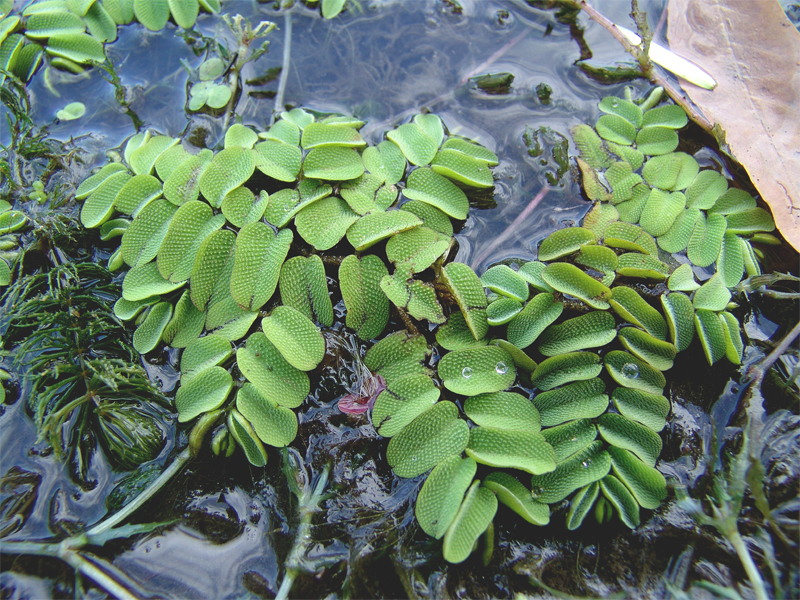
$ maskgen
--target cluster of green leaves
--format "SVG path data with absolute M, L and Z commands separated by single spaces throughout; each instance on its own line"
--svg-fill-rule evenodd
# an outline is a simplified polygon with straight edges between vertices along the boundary
M 248 383 L 236 392 L 235 408 L 227 406 L 226 434 L 215 438 L 215 448 L 234 449 L 225 436 L 232 435 L 254 465 L 264 465 L 267 456 L 262 444 L 285 446 L 296 436 L 297 420 L 291 409 L 299 407 L 309 392 L 308 372 L 322 361 L 326 344 L 314 321 L 329 328 L 334 320 L 322 259 L 317 255 L 288 257 L 295 233 L 318 251 L 331 249 L 344 238 L 359 252 L 387 238 L 386 254 L 397 267 L 392 277 L 380 257 L 348 255 L 339 268 L 340 285 L 347 309 L 347 324 L 366 340 L 380 336 L 389 321 L 389 298 L 415 316 L 442 323 L 445 319 L 432 285 L 412 277 L 427 268 L 449 248 L 452 226 L 447 215 L 465 219 L 469 204 L 466 194 L 447 178 L 484 187 L 493 184 L 489 166 L 497 160 L 487 149 L 460 138 L 447 137 L 439 117 L 425 114 L 387 134 L 389 139 L 370 149 L 357 131 L 364 122 L 334 115 L 320 120 L 299 108 L 286 113 L 266 131 L 258 133 L 237 123 L 227 131 L 223 150 L 189 154 L 173 137 L 138 134 L 126 142 L 122 162 L 111 162 L 80 184 L 75 196 L 84 201 L 80 217 L 85 227 L 98 228 L 104 241 L 120 236 L 120 246 L 108 261 L 112 270 L 128 266 L 114 311 L 121 320 L 136 320 L 133 346 L 144 355 L 164 343 L 185 349 L 181 361 L 182 383 L 175 400 L 182 423 L 203 415 L 216 421 L 234 386 L 232 375 L 222 367 L 234 353 L 231 344 L 247 336 L 259 316 L 261 326 L 236 352 L 236 364 Z M 254 189 L 253 176 L 258 172 L 284 188 L 272 193 Z M 412 200 L 397 209 L 399 180 L 405 179 L 404 195 Z M 281 305 L 261 313 L 280 285 Z M 405 178 L 408 160 L 416 169 Z M 404 288 L 410 298 L 398 298 Z
M 215 13 L 220 11 L 220 0 L 36 0 L 25 7 L 20 15 L 11 15 L 14 0 L 0 0 L 0 69 L 6 70 L 25 82 L 29 81 L 41 65 L 45 55 L 49 57 L 49 64 L 55 68 L 75 73 L 81 73 L 86 65 L 106 60 L 104 44 L 117 39 L 117 26 L 137 21 L 153 32 L 164 28 L 170 18 L 181 28 L 191 28 L 196 22 L 200 9 Z M 4 76 L 0 75 L 0 84 Z
M 27 219 L 22 211 L 12 210 L 11 205 L 4 200 L 0 200 L 0 287 L 10 284 L 12 267 L 19 258 L 19 242 L 17 236 L 12 233 L 17 231 L 23 227 L 26 223 Z
M 132 469 L 156 457 L 164 446 L 166 436 L 163 411 L 154 400 L 164 403 L 164 399 L 138 364 L 138 353 L 128 344 L 124 324 L 113 316 L 112 307 L 118 291 L 113 274 L 92 261 L 62 264 L 46 272 L 19 277 L 5 291 L 0 301 L 0 332 L 5 350 L 14 357 L 14 365 L 30 383 L 28 403 L 41 438 L 46 438 L 58 455 L 65 451 L 74 475 L 86 482 L 86 472 L 98 440 L 113 463 L 119 468 Z

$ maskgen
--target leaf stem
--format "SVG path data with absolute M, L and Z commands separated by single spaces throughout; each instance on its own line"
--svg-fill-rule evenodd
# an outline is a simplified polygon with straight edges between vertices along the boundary
M 278 89 L 275 98 L 273 113 L 270 121 L 270 125 L 274 124 L 277 115 L 284 110 L 284 97 L 287 84 L 291 58 L 292 18 L 292 10 L 287 10 L 284 16 L 285 21 L 284 32 L 283 60 L 279 80 Z
M 170 479 L 182 470 L 192 457 L 189 448 L 185 448 L 163 472 L 138 495 L 132 501 L 117 512 L 93 527 L 86 532 L 86 536 L 90 538 L 102 534 L 125 520 L 157 493 Z
M 764 582 L 757 567 L 754 562 L 750 553 L 745 543 L 737 528 L 733 531 L 725 535 L 734 548 L 747 574 L 753 588 L 754 593 L 757 600 L 768 600 L 769 598 L 765 588 Z

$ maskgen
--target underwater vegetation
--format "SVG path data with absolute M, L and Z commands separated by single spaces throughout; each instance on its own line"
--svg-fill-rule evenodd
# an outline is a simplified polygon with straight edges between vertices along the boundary
M 758 293 L 796 307 L 795 275 L 763 272 L 768 252 L 782 244 L 770 214 L 722 168 L 702 166 L 681 144 L 689 118 L 656 87 L 635 98 L 633 89 L 600 100 L 598 121 L 570 130 L 577 155 L 572 173 L 592 207 L 580 223 L 554 230 L 538 244 L 536 260 L 505 260 L 480 273 L 457 259 L 457 232 L 496 184 L 499 156 L 432 112 L 418 112 L 369 143 L 363 118 L 285 105 L 261 128 L 235 122 L 244 66 L 264 55 L 273 25 L 220 15 L 239 46 L 207 43 L 204 63 L 188 72 L 186 113 L 203 113 L 224 123 L 219 145 L 206 149 L 143 127 L 96 168 L 78 178 L 70 202 L 84 248 L 68 259 L 54 249 L 64 242 L 60 228 L 25 213 L 22 203 L 58 196 L 40 180 L 27 199 L 1 204 L 0 319 L 9 401 L 21 396 L 39 435 L 85 491 L 98 484 L 89 469 L 100 453 L 119 472 L 131 472 L 108 503 L 108 514 L 54 542 L 13 539 L 26 517 L 17 505 L 17 525 L 3 529 L 3 553 L 57 557 L 102 589 L 121 598 L 147 594 L 117 565 L 86 550 L 169 527 L 169 522 L 124 524 L 187 469 L 201 472 L 228 461 L 291 496 L 278 515 L 296 514 L 294 533 L 273 596 L 287 598 L 303 573 L 320 573 L 328 563 L 314 552 L 313 521 L 337 495 L 335 462 L 316 469 L 301 453 L 310 443 L 309 400 L 333 393 L 335 416 L 357 422 L 364 443 L 378 447 L 375 462 L 414 486 L 407 499 L 417 526 L 447 563 L 492 562 L 504 513 L 516 515 L 515 536 L 534 540 L 539 526 L 567 535 L 583 526 L 610 526 L 613 520 L 634 531 L 658 516 L 675 486 L 682 511 L 729 540 L 758 599 L 797 586 L 766 540 L 769 585 L 736 525 L 749 489 L 764 522 L 759 540 L 771 532 L 792 552 L 791 518 L 770 509 L 762 456 L 779 426 L 753 417 L 767 373 L 797 337 L 797 326 L 761 362 L 748 354 L 742 306 Z M 82 70 L 104 61 L 103 44 L 134 19 L 154 32 L 171 20 L 191 30 L 201 9 L 215 14 L 225 7 L 206 2 L 64 2 L 35 2 L 18 16 L 5 16 L 4 61 L 6 106 L 16 97 L 15 143 L 25 139 L 25 86 L 47 55 L 47 68 Z M 732 425 L 735 407 L 718 417 L 706 466 L 710 503 L 658 468 L 674 412 L 669 383 L 686 355 L 704 356 L 709 369 L 746 365 L 740 393 L 745 424 Z M 46 248 L 47 268 L 27 260 L 23 235 L 33 227 Z M 687 594 L 685 577 L 677 566 L 665 576 L 674 595 Z M 339 367 L 353 372 L 349 384 L 331 383 L 326 373 Z M 796 395 L 796 373 L 777 376 L 789 396 Z M 322 15 L 333 19 L 346 3 L 322 2 Z M 169 366 L 172 383 L 153 377 L 152 365 Z M 543 130 L 526 130 L 525 145 L 532 149 Z M 527 584 L 553 592 L 532 570 Z M 566 149 L 558 145 L 553 159 L 567 165 Z M 11 160 L 1 171 L 12 189 Z M 726 588 L 709 582 L 704 589 L 721 594 Z

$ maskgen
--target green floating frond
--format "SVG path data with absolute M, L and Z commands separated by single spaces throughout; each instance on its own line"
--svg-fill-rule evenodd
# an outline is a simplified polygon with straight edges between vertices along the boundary
M 165 27 L 170 15 L 170 9 L 168 0 L 134 0 L 133 6 L 136 19 L 150 31 L 160 31 Z
M 670 337 L 678 352 L 685 350 L 689 347 L 694 335 L 694 308 L 689 297 L 682 293 L 661 294 L 661 301 L 669 328 L 670 333 Z
M 634 188 L 643 181 L 641 176 L 632 172 L 632 166 L 626 162 L 616 162 L 609 167 L 605 173 L 606 179 L 611 186 L 613 191 L 613 195 L 611 199 L 612 204 L 619 204 L 632 198 Z
M 91 194 L 107 179 L 114 174 L 122 171 L 126 171 L 126 167 L 122 163 L 113 162 L 104 166 L 96 173 L 92 175 L 79 184 L 74 196 L 78 200 L 82 200 L 86 198 Z
M 391 334 L 374 344 L 367 352 L 364 359 L 365 366 L 376 375 L 381 375 L 388 384 L 410 375 L 423 374 L 429 374 L 428 369 L 421 364 L 432 352 L 423 336 L 410 334 L 405 329 Z
M 714 170 L 703 170 L 698 173 L 685 192 L 688 207 L 704 210 L 708 210 L 712 208 L 720 197 L 728 190 L 728 181 L 723 175 Z
M 343 238 L 350 227 L 359 219 L 359 215 L 352 211 L 346 202 L 340 198 L 334 196 L 330 196 L 302 208 L 295 217 L 295 225 L 300 236 L 317 250 L 322 251 L 332 248 Z
M 476 340 L 465 319 L 464 315 L 459 311 L 451 314 L 446 324 L 437 329 L 436 336 L 437 343 L 443 348 L 450 351 L 472 348 L 478 346 L 483 346 L 487 344 L 488 340 L 484 338 Z
M 479 188 L 490 188 L 494 183 L 491 170 L 487 162 L 480 160 L 454 149 L 441 149 L 434 157 L 431 162 L 431 169 L 439 174 L 464 185 Z
M 93 37 L 85 33 L 59 33 L 49 37 L 45 49 L 47 53 L 52 56 L 64 59 L 80 64 L 86 64 L 95 62 L 100 63 L 104 62 L 106 59 L 102 43 Z
M 664 371 L 672 368 L 674 359 L 677 352 L 676 347 L 672 344 L 655 338 L 649 334 L 635 327 L 624 327 L 619 332 L 619 338 L 626 350 L 645 361 L 657 369 Z
M 260 193 L 257 200 L 255 196 L 248 188 L 243 187 L 239 187 L 228 193 L 223 200 L 221 210 L 226 220 L 234 226 L 240 228 L 249 223 L 255 222 L 261 219 L 267 206 L 269 198 L 268 194 L 264 190 Z
M 697 267 L 707 267 L 716 261 L 719 256 L 727 226 L 726 218 L 719 214 L 709 214 L 706 219 L 701 213 L 695 224 L 688 246 L 687 254 L 691 262 Z
M 160 197 L 162 193 L 162 186 L 160 181 L 154 176 L 147 174 L 142 174 L 131 177 L 119 191 L 114 201 L 114 207 L 121 212 L 136 217 L 142 209 L 155 199 Z
M 466 219 L 469 208 L 469 203 L 465 194 L 449 180 L 433 170 L 426 168 L 417 168 L 408 177 L 406 187 L 403 191 L 403 195 L 411 200 L 416 200 L 425 202 L 441 210 L 449 216 L 459 220 Z
M 504 390 L 512 385 L 516 377 L 516 370 L 512 357 L 498 346 L 484 346 L 475 348 L 448 352 L 441 360 L 438 365 L 438 374 L 446 388 L 456 393 L 471 396 Z
M 332 304 L 328 291 L 324 266 L 321 259 L 317 254 L 309 257 L 296 256 L 286 261 L 281 268 L 279 283 L 282 303 L 295 309 L 311 320 L 315 320 L 327 327 L 332 327 L 334 318 Z
M 546 356 L 552 356 L 589 348 L 604 346 L 612 341 L 617 335 L 614 317 L 606 312 L 592 311 L 587 314 L 567 320 L 560 324 L 549 326 L 539 338 L 538 350 Z
M 543 390 L 549 390 L 564 384 L 576 381 L 590 379 L 598 376 L 602 369 L 601 360 L 597 354 L 586 352 L 573 352 L 552 357 L 547 359 L 538 365 L 531 378 L 532 386 Z
M 124 299 L 133 302 L 141 300 L 153 296 L 167 294 L 183 286 L 185 282 L 173 283 L 163 278 L 160 274 L 156 262 L 148 262 L 131 268 L 125 276 L 122 286 L 122 295 Z
M 626 223 L 635 224 L 639 222 L 645 206 L 652 191 L 650 187 L 643 183 L 638 183 L 631 191 L 631 199 L 616 205 L 616 209 L 618 212 L 619 220 Z
M 646 202 L 639 221 L 642 228 L 648 233 L 654 236 L 660 236 L 666 234 L 674 224 L 677 217 L 685 208 L 686 204 L 684 193 L 679 192 L 669 193 L 656 188 L 652 190 Z
M 450 240 L 428 227 L 421 226 L 414 229 L 397 234 L 390 238 L 386 246 L 387 258 L 395 264 L 406 263 L 411 269 L 411 273 L 420 273 L 429 267 L 446 251 L 450 244 Z
M 642 126 L 642 118 L 643 112 L 641 107 L 629 101 L 613 96 L 609 96 L 603 98 L 597 107 L 604 113 L 618 115 L 631 123 L 637 129 Z
M 259 439 L 265 444 L 277 447 L 284 447 L 291 443 L 297 435 L 298 423 L 297 415 L 290 409 L 277 404 L 266 396 L 260 393 L 256 387 L 249 383 L 245 383 L 237 392 L 236 403 L 236 408 L 251 424 Z
M 131 320 L 146 308 L 155 304 L 161 300 L 159 296 L 155 296 L 134 302 L 130 302 L 120 297 L 115 303 L 113 309 L 114 315 L 119 319 L 125 321 Z
M 695 310 L 703 309 L 718 312 L 724 310 L 731 299 L 731 293 L 725 285 L 720 273 L 716 273 L 694 293 L 693 304 Z
M 639 169 L 644 162 L 644 154 L 637 149 L 630 146 L 621 145 L 611 142 L 607 142 L 606 145 L 609 151 L 631 165 L 631 166 L 634 171 Z
M 366 146 L 366 143 L 361 136 L 354 128 L 342 126 L 319 123 L 311 123 L 303 129 L 301 141 L 301 146 L 307 150 L 314 148 L 328 147 L 335 146 L 353 148 L 361 148 Z
M 582 187 L 589 200 L 604 202 L 611 200 L 612 195 L 609 191 L 599 179 L 597 171 L 580 158 L 577 158 L 576 160 L 582 175 Z
M 540 261 L 545 261 L 549 262 L 563 257 L 578 251 L 585 245 L 590 244 L 596 244 L 597 240 L 595 233 L 592 231 L 583 227 L 570 227 L 557 230 L 544 239 L 541 244 L 538 251 L 538 257 Z
M 117 171 L 102 180 L 90 194 L 82 206 L 80 215 L 81 221 L 85 227 L 90 228 L 98 227 L 110 218 L 113 212 L 115 200 L 119 192 L 131 177 L 127 171 Z
M 365 148 L 362 157 L 366 170 L 371 174 L 380 178 L 388 185 L 393 185 L 397 183 L 402 179 L 405 172 L 406 164 L 406 160 L 403 154 L 395 143 L 388 141 L 382 141 L 377 146 Z
M 684 110 L 678 105 L 670 104 L 672 105 L 664 105 L 653 108 L 645 112 L 642 119 L 642 127 L 655 126 L 661 126 L 673 129 L 680 129 L 688 124 L 688 118 Z
M 608 299 L 611 295 L 611 290 L 606 286 L 585 273 L 580 269 L 569 263 L 552 263 L 542 273 L 543 279 L 556 290 L 580 299 L 593 308 L 604 310 L 609 308 Z
M 542 426 L 551 427 L 579 419 L 590 419 L 598 417 L 608 408 L 609 399 L 605 393 L 605 385 L 601 379 L 594 378 L 584 381 L 580 381 L 549 391 L 536 394 L 533 399 L 533 404 L 538 409 Z
M 129 220 L 121 218 L 117 218 L 105 222 L 100 228 L 100 239 L 103 241 L 107 241 L 116 237 L 118 237 L 124 234 L 130 224 Z
M 673 128 L 661 126 L 646 126 L 641 129 L 636 136 L 636 142 L 637 148 L 647 156 L 663 155 L 672 152 L 677 148 L 679 141 L 678 135 Z
M 156 257 L 169 230 L 170 225 L 179 208 L 163 199 L 156 199 L 149 203 L 144 208 L 132 222 L 123 235 L 120 246 L 123 260 L 129 265 L 133 267 L 144 264 Z M 205 203 L 197 202 L 207 207 L 210 214 L 211 209 Z M 164 279 L 170 279 L 167 275 Z
M 285 111 L 280 114 L 281 119 L 285 120 L 293 124 L 302 130 L 307 126 L 315 121 L 315 117 L 310 113 L 301 108 L 296 108 L 289 111 Z
M 666 383 L 663 373 L 628 352 L 620 351 L 612 351 L 605 355 L 604 362 L 607 370 L 613 379 L 622 386 L 655 394 L 661 394 Z
M 359 177 L 344 183 L 340 187 L 340 193 L 342 197 L 355 212 L 361 215 L 380 210 L 384 210 L 393 204 L 396 199 L 397 193 L 396 189 L 393 185 L 394 193 L 388 188 L 382 187 L 383 183 L 380 177 L 365 173 Z
M 147 317 L 141 325 L 135 331 L 133 337 L 133 347 L 141 354 L 146 354 L 155 348 L 158 343 L 161 339 L 162 334 L 172 315 L 172 305 L 167 302 L 160 302 L 154 306 L 149 312 Z
M 373 255 L 367 255 L 360 259 L 354 255 L 349 255 L 342 262 L 339 269 L 339 278 L 341 289 L 347 312 L 346 319 L 347 327 L 354 329 L 361 339 L 371 339 L 380 335 L 388 322 L 389 314 L 389 300 L 380 288 L 380 283 L 383 278 L 388 275 L 388 270 L 381 259 Z
M 455 299 L 463 315 L 468 326 L 476 340 L 482 339 L 488 331 L 488 324 L 486 312 L 487 301 L 481 281 L 472 269 L 466 264 L 453 262 L 447 265 L 442 269 L 442 280 L 448 288 Z
M 614 114 L 605 114 L 598 119 L 595 128 L 599 136 L 608 141 L 628 146 L 632 145 L 636 138 L 637 128 L 628 120 Z
M 598 239 L 603 237 L 608 227 L 613 223 L 619 221 L 620 217 L 619 210 L 612 205 L 603 203 L 596 203 L 592 209 L 585 216 L 583 222 L 583 226 L 593 232 Z
M 288 408 L 296 408 L 300 406 L 310 392 L 310 384 L 308 375 L 291 364 L 262 332 L 256 332 L 249 336 L 245 346 L 239 348 L 236 353 L 238 368 L 260 393 L 272 402 Z
M 573 128 L 570 132 L 579 152 L 581 158 L 590 169 L 604 169 L 611 165 L 612 161 L 608 153 L 603 146 L 603 142 L 594 129 L 587 125 L 582 124 Z
M 435 142 L 437 148 L 441 145 L 444 138 L 444 128 L 441 120 L 437 115 L 429 113 L 430 114 L 419 114 L 415 115 L 413 121 L 422 128 L 425 133 Z M 481 148 L 480 146 L 475 145 L 476 147 Z
M 509 322 L 522 311 L 523 307 L 522 303 L 511 298 L 503 296 L 492 302 L 487 306 L 487 320 L 490 325 L 495 326 L 505 324 Z
M 538 525 L 545 525 L 549 524 L 550 510 L 549 505 L 534 501 L 531 497 L 530 490 L 515 478 L 503 472 L 491 472 L 481 484 L 495 493 L 499 501 L 510 508 L 528 522 Z
M 223 200 L 228 193 L 244 184 L 254 174 L 256 163 L 256 153 L 252 150 L 245 148 L 234 146 L 225 149 L 215 154 L 211 162 L 204 170 L 199 179 L 200 191 L 209 203 L 215 208 L 219 208 Z
M 631 224 L 623 222 L 614 222 L 607 227 L 604 234 L 604 243 L 606 246 L 649 254 L 654 256 L 658 256 L 658 249 L 655 240 L 641 228 Z
M 609 302 L 615 311 L 625 320 L 643 329 L 659 340 L 666 340 L 667 332 L 667 326 L 663 317 L 659 312 L 643 299 L 637 291 L 628 287 L 618 286 L 612 289 L 613 295 Z
M 44 39 L 54 35 L 83 33 L 86 27 L 80 16 L 67 12 L 42 12 L 30 15 L 25 24 L 25 35 L 30 38 L 35 39 Z
M 612 276 L 619 264 L 619 260 L 616 253 L 608 247 L 601 245 L 586 245 L 581 248 L 579 254 L 574 259 L 576 263 L 607 274 L 611 272 Z
M 720 195 L 712 207 L 708 209 L 709 214 L 713 214 L 730 215 L 748 211 L 756 208 L 756 201 L 754 197 L 746 191 L 735 188 L 730 188 Z
M 770 232 L 775 230 L 775 223 L 770 213 L 762 208 L 758 207 L 749 210 L 727 215 L 727 231 L 736 234 L 742 234 L 746 235 L 758 232 Z
M 496 265 L 487 270 L 480 278 L 483 286 L 488 288 L 496 293 L 521 302 L 525 302 L 528 298 L 529 289 L 527 281 L 516 272 L 506 265 Z
M 709 310 L 701 309 L 695 312 L 695 328 L 702 345 L 708 364 L 712 365 L 725 355 L 728 342 L 729 342 L 729 333 L 727 325 L 720 321 L 718 314 Z
M 190 278 L 190 292 L 192 301 L 199 310 L 204 310 L 208 304 L 214 290 L 228 264 L 232 270 L 234 252 L 236 240 L 236 235 L 230 230 L 218 230 L 207 237 L 199 247 L 192 270 Z M 230 270 L 228 276 L 228 283 L 230 278 Z
M 313 322 L 298 311 L 288 306 L 278 306 L 266 317 L 262 321 L 262 328 L 266 336 L 292 366 L 303 371 L 314 370 L 324 357 L 326 346 L 325 341 L 320 332 Z
M 652 430 L 631 420 L 620 414 L 609 413 L 601 416 L 598 422 L 598 429 L 601 436 L 610 444 L 618 448 L 622 448 L 630 451 L 637 456 L 647 465 L 653 467 L 657 460 L 662 448 L 661 438 Z
M 184 204 L 178 208 L 169 224 L 169 228 L 158 251 L 157 262 L 161 274 L 164 278 L 174 282 L 186 281 L 191 274 L 195 258 L 203 241 L 212 233 L 222 227 L 225 223 L 224 215 L 214 215 L 212 210 L 205 202 L 193 201 Z
M 616 408 L 622 415 L 640 423 L 655 432 L 661 431 L 666 424 L 666 418 L 670 409 L 670 404 L 668 399 L 662 395 L 624 387 L 614 388 L 611 398 Z
M 279 181 L 294 182 L 297 178 L 302 165 L 302 152 L 298 146 L 278 140 L 267 140 L 254 145 L 255 165 L 262 173 Z
M 372 413 L 372 421 L 379 434 L 384 437 L 392 437 L 400 432 L 418 416 L 430 408 L 439 400 L 440 392 L 429 375 L 425 374 L 413 374 L 389 381 L 386 390 L 382 391 L 375 402 Z
M 669 274 L 669 266 L 651 255 L 636 253 L 626 253 L 619 256 L 616 272 L 620 275 L 628 277 L 635 277 L 649 279 L 657 281 L 664 281 Z
M 255 222 L 246 225 L 239 230 L 236 241 L 235 258 L 230 283 L 230 292 L 233 299 L 245 310 L 252 311 L 260 309 L 272 296 L 277 286 L 281 267 L 287 255 L 293 236 L 291 230 L 283 229 L 276 235 L 270 227 L 262 222 Z
M 370 213 L 360 218 L 348 229 L 346 235 L 348 240 L 355 249 L 360 252 L 383 240 L 401 232 L 409 230 L 422 225 L 422 221 L 408 211 L 393 210 L 391 211 Z
M 223 405 L 233 386 L 232 376 L 224 369 L 218 366 L 212 366 L 203 370 L 179 388 L 175 397 L 175 405 L 178 411 L 178 421 L 182 423 L 190 421 L 201 414 L 217 409 Z
M 471 457 L 478 463 L 501 468 L 514 468 L 536 475 L 553 471 L 556 467 L 554 450 L 540 433 L 527 431 L 513 431 L 488 427 L 478 426 L 470 430 L 469 443 L 465 451 Z
M 668 286 L 671 291 L 678 291 L 691 292 L 699 288 L 701 285 L 696 282 L 693 271 L 690 264 L 687 263 L 679 266 L 670 276 L 668 280 Z
M 563 310 L 563 304 L 555 300 L 553 294 L 541 293 L 535 296 L 528 302 L 523 310 L 509 323 L 507 333 L 508 341 L 520 349 L 524 349 L 531 345 L 547 327 L 553 323 L 561 314 Z
M 423 225 L 449 238 L 453 236 L 453 226 L 451 221 L 447 214 L 435 207 L 425 202 L 414 200 L 403 203 L 400 210 L 405 210 L 414 214 L 423 221 Z
M 696 223 L 701 216 L 701 212 L 695 208 L 686 209 L 679 213 L 670 229 L 664 234 L 658 237 L 658 244 L 660 248 L 669 253 L 675 253 L 683 251 L 687 246 L 689 242 Z
M 549 504 L 561 501 L 574 491 L 601 479 L 607 475 L 611 468 L 611 459 L 609 453 L 603 449 L 603 442 L 598 440 L 559 465 L 555 471 L 541 475 L 533 475 L 531 484 L 533 500 Z
M 532 286 L 539 291 L 551 293 L 556 291 L 548 284 L 547 284 L 541 276 L 542 271 L 548 266 L 544 263 L 539 261 L 526 262 L 518 268 L 517 274 L 527 281 Z
M 542 434 L 555 451 L 556 462 L 560 464 L 577 453 L 589 447 L 597 437 L 597 428 L 590 419 L 580 419 L 561 425 L 545 429 Z
M 397 145 L 411 164 L 418 166 L 428 165 L 433 159 L 438 149 L 438 145 L 435 140 L 428 135 L 423 128 L 416 123 L 407 123 L 394 130 L 387 132 L 386 136 L 389 140 Z
M 211 163 L 214 156 L 210 150 L 204 149 L 176 167 L 164 182 L 163 191 L 164 197 L 172 203 L 178 206 L 190 201 L 197 200 L 200 193 L 200 183 L 205 172 Z
M 300 146 L 301 130 L 297 125 L 285 119 L 279 119 L 266 131 L 258 133 L 259 138 L 270 140 L 280 141 L 293 146 Z
M 183 348 L 200 336 L 203 330 L 205 322 L 205 313 L 198 310 L 191 301 L 189 291 L 185 290 L 175 305 L 174 313 L 172 318 L 164 329 L 161 338 L 164 343 L 168 343 L 174 348 Z
M 653 467 L 646 465 L 627 450 L 612 446 L 608 448 L 614 473 L 630 491 L 642 508 L 653 509 L 658 507 L 667 496 L 666 482 L 663 475 Z
M 180 139 L 167 136 L 152 136 L 148 141 L 143 143 L 135 150 L 130 155 L 127 160 L 135 174 L 151 174 L 158 158 L 166 151 L 177 144 Z
M 212 334 L 194 340 L 187 345 L 181 356 L 180 368 L 181 374 L 181 385 L 185 384 L 198 374 L 211 367 L 219 365 L 228 359 L 232 354 L 232 347 L 229 341 L 218 335 Z
M 717 271 L 725 287 L 731 288 L 737 285 L 741 281 L 745 271 L 743 247 L 737 235 L 726 230 L 723 241 L 719 258 L 717 260 Z
M 639 505 L 634 497 L 620 480 L 612 475 L 608 475 L 600 481 L 600 486 L 604 496 L 617 510 L 621 520 L 627 526 L 632 529 L 636 528 L 640 524 Z
M 486 394 L 482 394 L 468 398 L 464 405 L 464 413 L 478 426 L 514 431 L 538 432 L 541 428 L 539 413 L 532 402 L 520 394 L 508 392 L 497 392 Z
M 591 510 L 599 494 L 600 486 L 599 482 L 596 481 L 581 488 L 574 496 L 571 501 L 566 523 L 569 530 L 574 530 L 580 527 L 584 520 Z
M 187 29 L 191 28 L 195 23 L 198 15 L 200 6 L 198 0 L 168 0 L 171 15 L 176 24 L 180 27 Z
M 478 538 L 491 524 L 497 509 L 497 499 L 494 493 L 487 488 L 479 486 L 480 482 L 476 480 L 467 493 L 452 523 L 444 536 L 443 547 L 443 556 L 449 563 L 460 563 L 467 559 L 475 545 Z
M 457 151 L 478 160 L 484 162 L 490 166 L 495 166 L 499 163 L 497 157 L 493 152 L 481 145 L 462 138 L 454 137 L 449 137 L 442 146 L 442 150 L 447 149 Z M 434 115 L 419 115 L 419 117 L 426 117 Z
M 741 325 L 736 317 L 729 312 L 723 311 L 718 315 L 725 328 L 726 335 L 725 340 L 725 354 L 727 359 L 733 364 L 741 364 L 744 349 L 744 345 L 741 336 Z
M 456 456 L 452 456 L 435 467 L 427 478 L 418 495 L 415 505 L 415 515 L 420 526 L 427 534 L 436 539 L 442 539 L 457 514 L 465 493 L 472 482 L 477 470 L 477 464 L 473 459 Z
M 387 461 L 397 476 L 407 478 L 415 477 L 427 471 L 447 459 L 464 451 L 469 441 L 469 429 L 466 422 L 458 418 L 458 408 L 451 401 L 441 401 L 417 417 L 390 440 L 386 453 Z
M 242 449 L 249 462 L 254 466 L 258 467 L 262 467 L 266 465 L 268 457 L 262 443 L 246 418 L 233 408 L 228 415 L 226 422 L 227 429 Z

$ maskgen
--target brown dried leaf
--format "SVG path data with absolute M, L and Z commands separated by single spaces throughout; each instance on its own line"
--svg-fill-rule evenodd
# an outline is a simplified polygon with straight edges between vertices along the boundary
M 712 92 L 682 81 L 684 89 L 709 120 L 723 128 L 731 152 L 744 167 L 764 200 L 771 208 L 776 225 L 786 239 L 795 249 L 800 250 L 800 121 L 797 114 L 800 103 L 800 34 L 786 17 L 777 0 L 669 0 L 669 38 L 672 51 L 699 65 L 720 83 Z

